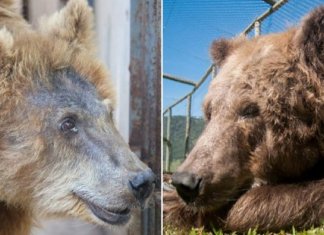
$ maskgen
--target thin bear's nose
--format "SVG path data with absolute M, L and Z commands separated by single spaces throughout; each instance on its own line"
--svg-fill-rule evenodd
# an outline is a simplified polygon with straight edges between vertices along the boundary
M 152 191 L 153 191 L 154 185 L 156 178 L 155 174 L 153 173 L 151 169 L 148 170 L 139 172 L 129 181 L 130 188 L 131 188 L 133 193 L 138 200 L 142 202 L 149 197 Z

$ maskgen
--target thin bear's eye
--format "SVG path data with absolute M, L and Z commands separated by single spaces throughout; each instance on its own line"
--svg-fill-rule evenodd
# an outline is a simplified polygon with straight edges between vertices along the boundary
M 244 107 L 244 108 L 240 110 L 239 115 L 243 117 L 249 118 L 253 118 L 259 115 L 260 111 L 258 105 L 255 103 L 251 103 L 253 104 L 250 104 Z
M 64 132 L 72 132 L 77 133 L 78 131 L 77 127 L 76 129 L 76 124 L 75 119 L 71 118 L 72 117 L 68 117 L 64 119 L 60 126 L 60 130 Z

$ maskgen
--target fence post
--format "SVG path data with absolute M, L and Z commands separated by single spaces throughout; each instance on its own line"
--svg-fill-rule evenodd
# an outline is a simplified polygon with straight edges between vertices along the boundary
M 214 79 L 216 77 L 217 73 L 217 68 L 215 64 L 212 66 L 212 78 L 210 79 Z
M 172 152 L 171 145 L 167 144 L 166 152 L 165 163 L 165 169 L 168 173 L 170 170 L 170 159 L 172 159 Z M 168 111 L 167 122 L 167 137 L 166 135 L 167 140 L 171 143 L 171 129 L 172 109 L 171 107 Z
M 255 33 L 255 37 L 260 36 L 261 32 L 261 25 L 260 21 L 256 21 L 254 24 Z
M 185 154 L 187 154 L 189 150 L 189 140 L 191 124 L 191 105 L 192 95 L 189 95 L 187 98 L 187 108 L 186 123 L 185 140 Z

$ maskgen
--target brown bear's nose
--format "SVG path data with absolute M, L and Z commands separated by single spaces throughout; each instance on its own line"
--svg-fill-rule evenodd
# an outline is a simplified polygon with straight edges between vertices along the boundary
M 175 186 L 178 193 L 185 202 L 189 203 L 195 201 L 195 200 L 199 193 L 200 188 L 201 178 L 194 174 L 185 172 L 181 172 L 179 173 L 174 173 L 172 176 L 172 184 Z
M 150 168 L 148 170 L 137 173 L 129 182 L 130 188 L 132 189 L 133 193 L 137 199 L 141 202 L 148 198 L 152 191 L 154 187 L 153 183 L 154 184 L 156 180 L 156 176 L 155 175 Z

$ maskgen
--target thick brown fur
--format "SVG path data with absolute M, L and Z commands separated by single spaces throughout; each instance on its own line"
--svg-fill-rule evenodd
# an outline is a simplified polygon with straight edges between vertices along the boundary
M 214 62 L 220 66 L 220 71 L 211 84 L 204 103 L 204 110 L 206 118 L 206 127 L 196 144 L 184 162 L 177 171 L 178 180 L 181 175 L 189 173 L 200 180 L 199 193 L 195 201 L 186 204 L 170 192 L 166 194 L 165 218 L 170 222 L 183 227 L 190 226 L 192 221 L 198 221 L 199 214 L 212 214 L 224 221 L 223 229 L 242 232 L 256 227 L 261 231 L 274 231 L 294 226 L 301 229 L 319 225 L 324 216 L 323 212 L 324 200 L 323 174 L 324 164 L 323 116 L 324 94 L 323 82 L 324 62 L 323 51 L 324 39 L 324 6 L 317 9 L 305 18 L 300 27 L 278 34 L 258 37 L 252 40 L 226 41 L 213 42 L 211 52 Z M 189 215 L 188 222 L 176 219 Z M 231 207 L 228 214 L 224 216 L 223 211 L 227 207 Z M 205 226 L 209 226 L 210 221 L 206 220 Z
M 115 128 L 112 116 L 115 100 L 114 92 L 109 75 L 101 62 L 97 60 L 94 37 L 92 11 L 86 0 L 70 0 L 62 10 L 50 17 L 41 20 L 39 29 L 33 31 L 30 26 L 17 12 L 14 0 L 0 0 L 0 174 L 0 235 L 28 235 L 33 222 L 41 217 L 55 217 L 74 216 L 101 225 L 108 225 L 92 213 L 87 205 L 91 202 L 102 208 L 110 207 L 114 211 L 124 210 L 127 205 L 131 212 L 139 203 L 129 188 L 128 179 L 148 168 L 132 153 Z M 71 120 L 70 114 L 76 115 L 79 126 L 72 138 L 72 132 L 63 132 L 61 125 L 65 114 Z
M 269 231 L 290 230 L 294 226 L 300 229 L 306 229 L 311 227 L 320 225 L 324 216 L 324 180 L 320 180 L 315 182 L 310 182 L 298 184 L 282 185 L 271 186 L 267 185 L 255 188 L 245 194 L 234 204 L 229 213 L 226 220 L 225 229 L 243 232 L 252 225 L 256 226 L 262 231 Z

